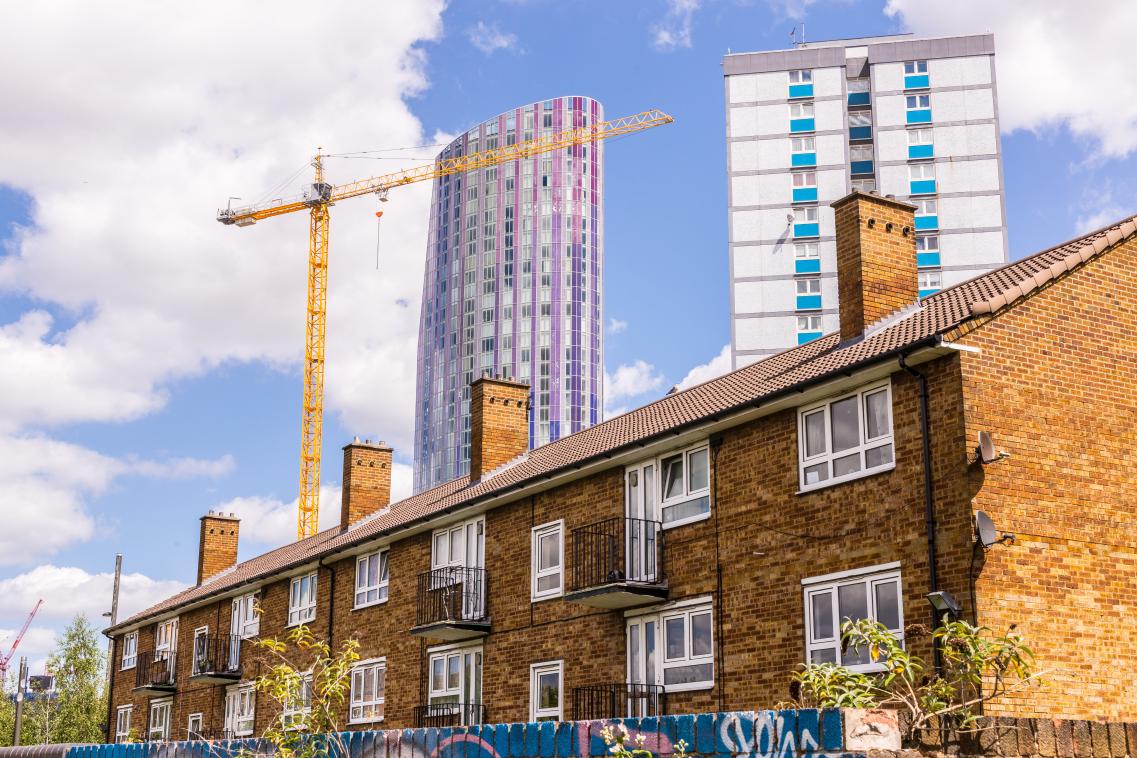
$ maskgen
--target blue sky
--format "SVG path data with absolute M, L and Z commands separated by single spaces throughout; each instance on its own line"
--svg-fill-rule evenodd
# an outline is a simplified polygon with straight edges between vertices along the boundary
M 892 33 L 995 32 L 1011 257 L 1029 253 L 1137 211 L 1137 87 L 1119 39 L 1072 39 L 1062 31 L 1080 22 L 1066 3 L 909 2 L 776 0 L 650 0 L 570 3 L 513 1 L 357 4 L 311 23 L 301 3 L 245 26 L 258 34 L 212 33 L 220 5 L 196 18 L 168 19 L 151 9 L 120 10 L 140 31 L 132 36 L 114 18 L 90 18 L 84 10 L 10 8 L 24 32 L 0 53 L 5 71 L 37 64 L 37 91 L 12 81 L 0 83 L 0 97 L 19 106 L 0 113 L 0 151 L 18 158 L 0 169 L 0 360 L 0 451 L 6 535 L 0 537 L 0 630 L 12 630 L 41 593 L 46 607 L 25 648 L 40 659 L 58 628 L 78 609 L 95 615 L 109 604 L 107 572 L 119 550 L 131 575 L 125 607 L 132 611 L 194 579 L 197 517 L 214 506 L 242 513 L 245 556 L 286 540 L 294 522 L 302 344 L 304 220 L 281 220 L 244 230 L 220 229 L 210 216 L 232 193 L 251 197 L 301 166 L 316 144 L 358 150 L 435 144 L 504 109 L 568 93 L 596 97 L 612 117 L 660 106 L 676 123 L 612 143 L 607 151 L 605 309 L 613 324 L 605 346 L 610 410 L 655 399 L 694 370 L 716 371 L 729 336 L 727 276 L 722 54 L 785 47 L 792 27 L 805 20 L 810 40 Z M 339 448 L 355 434 L 394 441 L 399 463 L 410 463 L 414 333 L 425 239 L 425 188 L 393 194 L 381 237 L 382 267 L 374 268 L 375 230 L 366 201 L 335 209 L 325 460 L 325 511 L 338 513 Z M 397 161 L 341 161 L 328 168 L 335 182 L 406 165 Z M 1102 2 L 1099 15 L 1123 30 L 1133 6 Z M 319 61 L 303 61 L 309 35 L 321 40 Z M 71 51 L 40 60 L 33 51 L 54 46 Z

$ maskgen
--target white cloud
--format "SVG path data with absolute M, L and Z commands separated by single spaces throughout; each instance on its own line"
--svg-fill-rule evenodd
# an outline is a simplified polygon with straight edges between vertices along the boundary
M 1001 128 L 1007 132 L 1023 129 L 1039 132 L 1065 125 L 1074 135 L 1093 140 L 1096 156 L 1124 156 L 1137 149 L 1137 69 L 1131 63 L 1132 30 L 1137 29 L 1137 3 L 1095 0 L 1073 3 L 1066 0 L 1038 0 L 1028 3 L 992 3 L 987 0 L 961 0 L 951 3 L 933 3 L 916 0 L 889 0 L 885 12 L 900 19 L 907 28 L 919 35 L 948 35 L 989 31 L 994 33 Z
M 181 479 L 202 477 L 215 478 L 231 473 L 235 467 L 235 459 L 230 455 L 225 455 L 217 459 L 209 460 L 183 457 L 160 461 L 128 459 L 126 467 L 130 473 L 157 478 Z
M 628 322 L 614 318 L 610 318 L 607 329 L 608 333 L 613 335 L 623 333 L 628 328 Z
M 605 373 L 604 393 L 606 402 L 617 402 L 636 397 L 661 388 L 664 381 L 663 376 L 657 372 L 654 366 L 642 360 L 637 360 L 633 363 L 620 365 L 612 374 Z
M 423 55 L 415 45 L 441 35 L 441 0 L 392 3 L 345 2 L 311 15 L 302 2 L 281 2 L 270 19 L 258 5 L 214 8 L 122 2 L 111 11 L 78 1 L 27 6 L 20 14 L 21 33 L 0 47 L 0 66 L 9 71 L 35 67 L 36 77 L 0 77 L 0 99 L 22 105 L 0 116 L 0 181 L 32 196 L 32 226 L 21 230 L 0 262 L 0 289 L 47 305 L 0 327 L 0 361 L 21 370 L 0 372 L 0 429 L 135 419 L 164 406 L 171 381 L 203 374 L 226 362 L 258 362 L 294 372 L 302 358 L 308 221 L 301 213 L 238 230 L 213 220 L 229 194 L 252 200 L 295 170 L 320 145 L 331 152 L 432 143 L 405 100 L 426 86 Z M 398 189 L 384 209 L 381 271 L 374 270 L 374 206 L 361 198 L 332 210 L 326 404 L 350 428 L 379 430 L 401 450 L 410 450 L 419 303 L 430 187 L 425 183 Z M 365 176 L 374 169 L 370 161 L 331 160 L 327 172 L 333 183 Z M 336 39 L 332 52 L 308 57 L 283 53 L 307 48 L 313 38 Z M 283 194 L 294 194 L 310 172 L 306 167 Z
M 804 20 L 809 7 L 814 4 L 817 0 L 766 0 L 767 4 L 773 13 L 778 17 L 795 21 L 800 21 Z
M 466 30 L 468 38 L 473 45 L 484 54 L 491 55 L 496 51 L 514 49 L 517 44 L 517 35 L 510 33 L 503 33 L 496 24 L 486 24 L 483 20 Z
M 677 385 L 679 389 L 685 389 L 710 380 L 729 372 L 731 368 L 731 354 L 730 345 L 726 344 L 717 355 L 708 362 L 694 367 L 686 375 Z
M 667 11 L 664 18 L 652 26 L 653 38 L 653 44 L 657 50 L 670 51 L 680 48 L 689 48 L 693 45 L 691 38 L 693 15 L 699 8 L 702 0 L 667 0 Z

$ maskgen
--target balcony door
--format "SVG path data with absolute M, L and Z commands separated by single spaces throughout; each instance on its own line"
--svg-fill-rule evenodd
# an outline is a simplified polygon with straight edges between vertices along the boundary
M 178 628 L 178 619 L 174 618 L 160 623 L 156 626 L 155 633 L 154 660 L 156 664 L 165 661 L 165 667 L 156 666 L 152 671 L 156 674 L 162 671 L 164 680 L 172 682 L 176 666 L 175 654 L 177 646 Z
M 628 581 L 653 583 L 657 581 L 657 556 L 659 533 L 659 517 L 656 492 L 655 463 L 650 462 L 628 469 L 626 473 L 626 512 L 627 518 L 626 541 L 626 561 L 625 574 Z
M 430 656 L 429 718 L 453 717 L 456 722 L 464 725 L 480 723 L 483 716 L 482 691 L 482 674 L 483 652 L 481 647 L 455 649 L 435 653 Z
M 626 712 L 629 717 L 642 717 L 659 714 L 658 701 L 660 688 L 663 683 L 659 661 L 659 653 L 662 637 L 657 616 L 630 618 L 627 623 L 627 708 Z
M 461 592 L 460 608 L 462 618 L 469 621 L 485 617 L 486 591 L 484 570 L 485 546 L 485 518 L 477 518 L 434 533 L 432 549 L 432 586 L 437 587 L 440 592 Z M 457 609 L 459 605 L 456 597 L 454 603 L 445 603 L 444 607 Z

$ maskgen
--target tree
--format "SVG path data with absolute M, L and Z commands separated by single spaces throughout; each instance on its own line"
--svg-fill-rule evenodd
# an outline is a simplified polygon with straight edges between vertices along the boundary
M 97 632 L 83 614 L 78 614 L 68 627 L 48 660 L 48 669 L 55 675 L 55 688 L 58 694 L 55 706 L 55 717 L 48 735 L 50 743 L 89 743 L 102 741 L 103 733 L 102 724 L 106 717 L 104 654 Z

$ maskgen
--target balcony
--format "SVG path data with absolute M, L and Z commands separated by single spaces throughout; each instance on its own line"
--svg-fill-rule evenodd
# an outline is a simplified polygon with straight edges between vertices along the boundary
M 572 720 L 602 720 L 620 718 L 638 718 L 660 716 L 666 713 L 666 694 L 663 686 L 632 683 L 615 683 L 594 685 L 572 688 Z
M 195 637 L 192 666 L 190 678 L 194 682 L 228 683 L 239 681 L 242 675 L 241 662 L 241 639 L 239 635 L 204 635 Z
M 486 723 L 486 706 L 479 703 L 434 703 L 427 705 L 419 706 L 414 709 L 414 722 L 416 728 L 447 728 Z
M 483 636 L 490 631 L 487 599 L 488 575 L 485 569 L 454 566 L 435 569 L 419 575 L 418 582 L 415 626 L 410 630 L 412 635 L 452 641 L 467 639 Z
M 176 653 L 168 651 L 155 652 L 138 652 L 135 669 L 136 679 L 134 693 L 159 695 L 173 693 L 176 688 Z
M 597 608 L 619 609 L 652 603 L 668 598 L 668 589 L 664 567 L 664 536 L 661 522 L 632 518 L 616 517 L 572 530 L 572 581 L 565 600 Z

